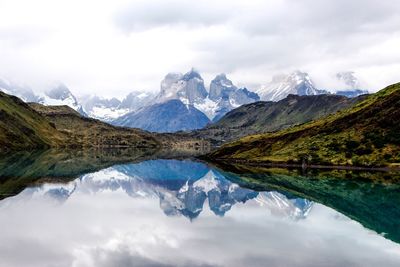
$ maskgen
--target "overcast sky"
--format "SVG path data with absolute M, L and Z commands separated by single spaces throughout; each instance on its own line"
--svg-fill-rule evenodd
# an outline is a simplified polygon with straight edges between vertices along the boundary
M 390 83 L 400 81 L 400 0 L 207 0 L 203 1 L 165 0 L 108 1 L 94 0 L 0 0 L 0 76 L 16 81 L 25 83 L 40 89 L 56 81 L 64 82 L 76 94 L 93 93 L 106 96 L 120 96 L 132 90 L 158 90 L 160 82 L 167 72 L 175 71 L 184 72 L 194 67 L 200 71 L 207 84 L 217 73 L 225 72 L 234 83 L 256 89 L 261 84 L 267 83 L 274 74 L 285 73 L 298 69 L 308 72 L 319 87 L 333 87 L 332 78 L 338 71 L 353 70 L 368 88 L 375 90 Z

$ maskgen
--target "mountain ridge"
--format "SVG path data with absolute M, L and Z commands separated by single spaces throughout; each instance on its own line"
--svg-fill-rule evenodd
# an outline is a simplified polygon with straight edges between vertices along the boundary
M 200 138 L 207 138 L 218 144 L 228 141 L 231 141 L 247 135 L 264 133 L 265 132 L 272 132 L 311 121 L 336 112 L 340 110 L 351 106 L 365 98 L 361 96 L 356 98 L 349 98 L 337 95 L 319 95 L 307 96 L 289 95 L 289 96 L 277 102 L 267 101 L 260 101 L 241 106 L 229 112 L 217 122 L 209 125 L 202 129 L 192 132 L 192 136 Z
M 291 162 L 299 164 L 345 165 L 366 166 L 382 166 L 396 164 L 400 162 L 400 118 L 400 82 L 389 86 L 374 94 L 370 95 L 363 101 L 350 108 L 318 120 L 274 133 L 256 135 L 245 137 L 235 142 L 223 146 L 207 156 L 210 160 L 243 159 L 262 162 Z

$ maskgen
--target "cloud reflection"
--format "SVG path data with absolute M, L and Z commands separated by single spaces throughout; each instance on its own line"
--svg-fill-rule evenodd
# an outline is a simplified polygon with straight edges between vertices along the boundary
M 26 189 L 20 194 L 0 202 L 0 232 L 2 239 L 0 243 L 0 266 L 76 266 L 263 266 L 398 266 L 400 259 L 400 246 L 363 228 L 360 224 L 321 204 L 314 204 L 312 209 L 298 199 L 291 199 L 276 192 L 263 192 L 252 195 L 252 191 L 238 186 L 226 180 L 216 170 L 209 170 L 201 175 L 184 171 L 191 164 L 178 161 L 158 161 L 149 163 L 116 166 L 102 171 L 86 175 L 66 185 L 45 185 Z M 144 168 L 154 167 L 160 170 L 163 164 L 176 173 L 170 172 L 167 181 L 153 176 L 143 176 Z M 172 199 L 170 205 L 180 216 L 167 216 L 161 198 L 167 195 Z M 201 206 L 201 214 L 194 220 L 188 220 L 183 211 L 187 209 L 195 212 Z M 197 206 L 197 194 L 205 195 L 208 200 Z M 217 205 L 217 213 L 213 208 L 214 199 L 224 200 Z M 220 193 L 219 198 L 213 198 L 212 192 Z M 218 214 L 228 204 L 230 209 L 223 210 L 222 216 Z M 149 175 L 154 170 L 148 169 Z

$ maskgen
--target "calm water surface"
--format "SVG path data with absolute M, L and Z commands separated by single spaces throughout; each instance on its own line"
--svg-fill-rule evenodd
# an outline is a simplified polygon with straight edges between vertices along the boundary
M 289 173 L 277 174 L 270 173 L 238 174 L 210 167 L 203 163 L 186 160 L 146 160 L 141 162 L 106 166 L 99 164 L 90 171 L 82 169 L 83 173 L 76 175 L 76 170 L 59 168 L 57 178 L 54 170 L 60 167 L 42 162 L 43 170 L 33 164 L 3 168 L 1 188 L 2 198 L 0 202 L 0 266 L 232 266 L 400 266 L 399 223 L 399 186 L 391 184 L 373 184 L 369 181 L 353 181 L 337 178 L 333 179 L 311 178 L 303 188 L 297 183 L 302 178 Z M 263 182 L 254 183 L 252 179 Z M 74 173 L 68 178 L 68 172 Z

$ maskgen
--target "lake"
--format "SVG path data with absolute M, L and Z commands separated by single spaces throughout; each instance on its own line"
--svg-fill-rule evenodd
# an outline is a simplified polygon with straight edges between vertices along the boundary
M 277 169 L 243 166 L 215 166 L 193 159 L 160 158 L 142 151 L 82 152 L 65 153 L 50 151 L 39 151 L 33 153 L 23 152 L 9 155 L 0 159 L 0 266 L 97 266 L 304 266 L 400 266 L 400 186 L 398 173 L 337 170 L 319 170 Z

